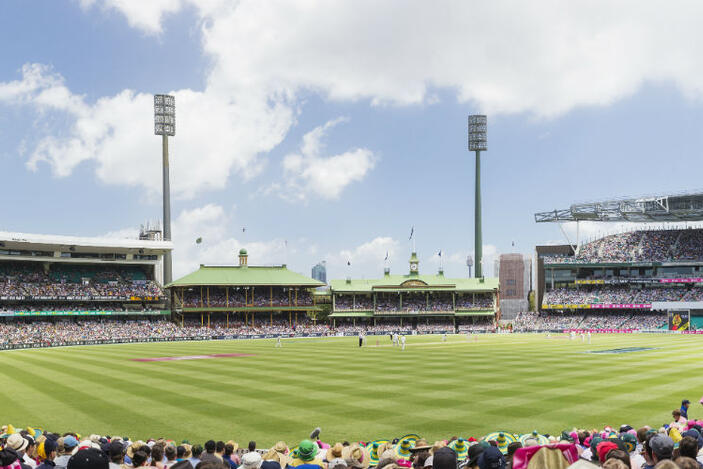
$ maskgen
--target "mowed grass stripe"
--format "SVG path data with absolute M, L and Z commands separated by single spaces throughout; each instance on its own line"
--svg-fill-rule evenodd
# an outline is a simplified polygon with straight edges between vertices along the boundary
M 571 425 L 591 425 L 618 417 L 626 410 L 632 414 L 627 423 L 661 424 L 681 398 L 671 396 L 671 382 L 681 391 L 694 392 L 703 385 L 700 369 L 699 337 L 640 335 L 594 336 L 592 344 L 541 335 L 480 336 L 473 342 L 462 336 L 450 336 L 448 343 L 438 343 L 440 336 L 409 337 L 407 350 L 387 346 L 387 337 L 379 336 L 379 346 L 370 336 L 365 349 L 356 348 L 356 337 L 283 341 L 283 349 L 274 349 L 272 341 L 213 341 L 93 346 L 3 353 L 5 362 L 14 355 L 34 357 L 14 365 L 11 375 L 22 370 L 60 368 L 51 378 L 65 394 L 77 387 L 79 398 L 93 399 L 88 412 L 74 411 L 67 396 L 67 403 L 34 389 L 43 376 L 35 373 L 9 384 L 33 401 L 31 418 L 74 423 L 77 415 L 87 426 L 102 421 L 107 429 L 140 437 L 160 435 L 200 440 L 214 436 L 260 439 L 264 445 L 281 438 L 296 442 L 315 425 L 323 426 L 325 439 L 360 439 L 397 436 L 400 431 L 416 431 L 431 439 L 454 435 L 477 435 L 499 428 L 515 431 L 558 431 Z M 256 353 L 256 357 L 147 363 L 131 362 L 130 358 L 192 355 L 235 352 Z M 625 346 L 655 346 L 660 350 L 619 355 L 584 354 L 580 352 Z M 11 407 L 8 417 L 17 422 L 28 406 Z M 118 412 L 95 412 L 100 405 L 109 406 L 116 399 Z M 84 390 L 86 386 L 104 398 L 97 400 Z

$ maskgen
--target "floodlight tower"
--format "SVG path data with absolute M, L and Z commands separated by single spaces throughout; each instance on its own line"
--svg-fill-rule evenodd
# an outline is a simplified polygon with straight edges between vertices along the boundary
M 487 119 L 486 115 L 469 115 L 468 120 L 468 149 L 475 152 L 475 254 L 475 268 L 474 270 L 476 279 L 482 277 L 482 240 L 481 207 L 480 166 L 480 151 L 487 151 Z
M 162 135 L 162 158 L 163 180 L 163 239 L 167 241 L 171 241 L 170 198 L 169 167 L 168 142 L 168 136 L 175 136 L 175 97 L 170 95 L 164 95 L 158 94 L 154 96 L 154 129 L 155 135 Z M 172 263 L 171 252 L 167 251 L 164 255 L 163 280 L 164 285 L 169 284 L 172 280 Z

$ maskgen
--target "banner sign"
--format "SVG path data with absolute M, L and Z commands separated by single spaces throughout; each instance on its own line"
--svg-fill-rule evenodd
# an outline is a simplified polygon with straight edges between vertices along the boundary
M 690 327 L 690 311 L 669 311 L 668 316 L 668 329 L 672 331 L 687 331 Z
M 660 283 L 703 283 L 703 278 L 668 278 L 666 279 L 659 279 Z
M 652 304 L 608 304 L 602 303 L 604 304 L 591 304 L 590 307 L 594 309 L 651 309 Z
M 39 295 L 37 296 L 0 296 L 0 300 L 15 301 L 61 301 L 65 300 L 76 301 L 159 301 L 163 299 L 163 297 L 153 296 L 146 296 L 142 297 L 138 296 L 57 296 Z
M 558 310 L 571 309 L 651 309 L 653 304 L 619 304 L 599 303 L 597 304 L 543 304 L 542 309 L 554 309 Z
M 29 311 L 24 310 L 20 311 L 0 311 L 0 317 L 17 317 L 40 316 L 102 316 L 145 315 L 169 315 L 171 311 L 119 311 L 97 310 L 83 311 L 85 310 L 65 311 L 55 311 L 51 310 L 45 311 Z

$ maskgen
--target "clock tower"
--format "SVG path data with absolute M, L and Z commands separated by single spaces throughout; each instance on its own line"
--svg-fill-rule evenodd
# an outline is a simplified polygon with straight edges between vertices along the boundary
M 419 260 L 415 252 L 412 252 L 409 262 L 410 270 L 410 275 L 418 275 L 419 273 Z

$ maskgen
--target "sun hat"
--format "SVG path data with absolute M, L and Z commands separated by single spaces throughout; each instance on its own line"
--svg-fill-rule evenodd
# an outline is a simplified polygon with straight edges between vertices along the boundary
M 367 468 L 370 463 L 366 453 L 362 447 L 356 443 L 349 446 L 344 446 L 342 452 L 342 458 L 346 461 L 348 466 L 354 467 Z
M 325 460 L 330 461 L 334 459 L 342 458 L 342 451 L 344 447 L 341 442 L 337 442 L 331 447 L 326 451 L 326 455 Z
M 494 432 L 485 436 L 484 439 L 486 441 L 495 441 L 497 444 L 497 446 L 501 453 L 506 454 L 508 445 L 513 442 L 518 440 L 513 434 L 506 432 Z
M 262 456 L 263 461 L 274 461 L 280 464 L 281 468 L 285 468 L 290 462 L 289 452 L 287 446 L 284 441 L 279 441 Z
M 410 450 L 414 445 L 414 440 L 408 439 L 403 439 L 398 442 L 395 447 L 395 452 L 399 459 L 408 459 L 412 456 Z
M 388 440 L 378 440 L 371 442 L 365 446 L 365 449 L 367 454 L 367 458 L 370 464 L 374 466 L 378 464 L 380 456 L 379 450 L 383 444 L 384 447 L 387 442 L 388 444 Z
M 524 434 L 519 437 L 518 441 L 524 445 L 522 446 L 537 446 L 546 445 L 550 443 L 547 437 L 541 434 L 535 429 L 532 433 Z M 535 444 L 527 444 L 527 440 L 533 440 Z
M 458 460 L 462 461 L 466 459 L 468 452 L 468 445 L 465 439 L 459 437 L 459 439 L 452 441 L 448 446 L 454 450 L 457 456 Z
M 408 434 L 401 436 L 398 440 L 399 442 L 406 439 L 411 441 L 415 447 L 416 442 L 422 438 L 417 434 L 414 434 L 410 433 L 412 434 Z
M 17 433 L 12 433 L 7 439 L 7 446 L 17 451 L 24 451 L 27 447 L 29 443 L 27 439 L 24 438 L 21 434 Z
M 127 449 L 127 453 L 126 451 L 127 456 L 131 459 L 133 458 L 135 452 L 139 451 L 142 447 L 146 445 L 143 441 L 139 440 L 135 442 L 133 442 Z
M 260 454 L 256 451 L 252 451 L 243 455 L 241 459 L 242 463 L 241 467 L 244 469 L 260 469 L 262 462 L 262 458 Z
M 314 459 L 318 452 L 319 448 L 316 444 L 309 440 L 307 439 L 301 441 L 296 451 L 297 457 L 303 461 L 310 461 Z

